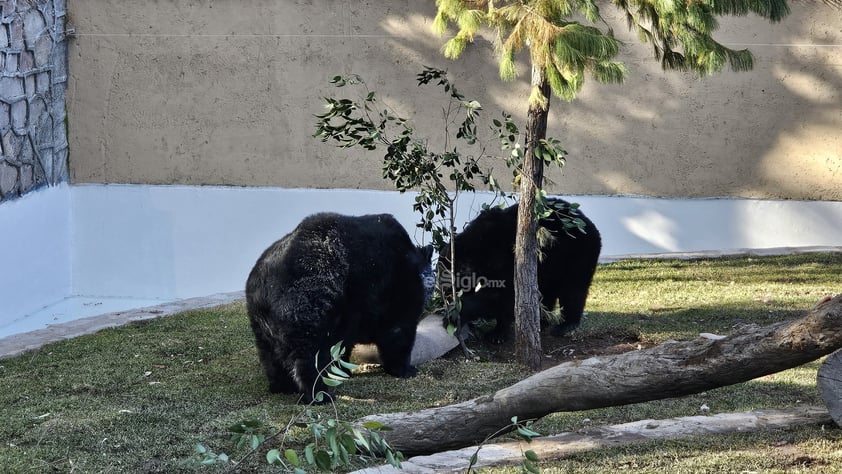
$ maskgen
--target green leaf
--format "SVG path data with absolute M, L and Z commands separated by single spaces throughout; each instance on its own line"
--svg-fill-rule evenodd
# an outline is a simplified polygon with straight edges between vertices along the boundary
M 273 464 L 281 461 L 280 451 L 277 449 L 271 449 L 266 454 L 266 460 L 269 465 Z M 293 450 L 293 454 L 295 454 L 294 452 Z M 297 460 L 297 454 L 296 457 Z M 290 451 L 292 450 L 287 450 Z
M 329 369 L 330 375 L 334 375 L 341 379 L 347 380 L 350 376 L 350 375 L 339 367 L 335 365 L 331 365 Z
M 536 453 L 532 450 L 527 450 L 524 454 L 527 459 L 533 462 L 537 462 L 539 459 Z
M 320 469 L 327 471 L 331 470 L 331 457 L 329 453 L 325 450 L 319 450 L 314 453 L 315 465 Z
M 349 362 L 340 359 L 338 362 L 342 367 L 350 371 L 355 370 L 359 368 L 359 366 L 360 365 Z
M 524 439 L 530 442 L 533 438 L 541 436 L 541 434 L 523 426 L 519 426 L 517 430 L 517 434 Z
M 371 453 L 372 451 L 371 447 L 369 443 L 365 438 L 361 432 L 357 430 L 354 430 L 354 435 L 356 443 L 360 446 L 365 449 L 366 452 Z
M 345 452 L 351 455 L 355 455 L 357 451 L 357 446 L 355 441 L 354 436 L 349 433 L 345 433 L 338 439 L 341 445 Z
M 525 459 L 522 464 L 525 470 L 528 472 L 535 474 L 540 474 L 540 470 L 529 460 Z
M 339 455 L 339 445 L 337 437 L 336 429 L 331 429 L 326 437 L 329 445 L 330 451 L 333 455 L 334 458 Z
M 367 421 L 363 423 L 363 427 L 364 427 L 370 430 L 381 430 L 387 426 L 379 422 L 375 421 Z
M 386 450 L 385 452 L 385 456 L 388 463 L 389 464 L 395 467 L 399 467 L 400 465 L 399 461 L 397 460 L 391 450 Z
M 340 380 L 336 380 L 332 378 L 328 377 L 322 377 L 322 379 L 323 383 L 329 387 L 336 387 L 344 383 Z
M 305 447 L 304 451 L 305 459 L 308 464 L 312 466 L 316 464 L 315 458 L 315 454 L 314 450 L 315 448 L 312 442 Z

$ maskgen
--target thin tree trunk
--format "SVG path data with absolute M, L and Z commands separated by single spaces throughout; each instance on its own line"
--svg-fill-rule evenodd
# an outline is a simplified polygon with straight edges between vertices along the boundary
M 478 443 L 509 425 L 513 415 L 522 420 L 539 418 L 553 412 L 593 409 L 688 395 L 742 382 L 804 364 L 842 348 L 842 294 L 834 298 L 823 300 L 801 318 L 764 327 L 746 327 L 725 338 L 701 338 L 681 342 L 669 341 L 653 348 L 616 355 L 563 363 L 494 393 L 454 405 L 411 412 L 368 416 L 360 421 L 378 421 L 393 429 L 382 434 L 392 446 L 408 455 L 422 454 L 463 447 Z
M 514 277 L 515 309 L 515 341 L 516 353 L 519 361 L 532 370 L 540 370 L 543 358 L 540 335 L 540 296 L 537 280 L 538 257 L 537 224 L 534 214 L 536 192 L 542 187 L 543 175 L 543 161 L 536 157 L 534 150 L 540 139 L 546 138 L 547 121 L 549 109 L 550 87 L 541 69 L 533 66 L 532 73 L 532 86 L 538 88 L 546 99 L 546 104 L 530 104 L 529 108 L 525 133 L 525 150 L 520 187 L 520 194 L 515 245 L 515 273 Z

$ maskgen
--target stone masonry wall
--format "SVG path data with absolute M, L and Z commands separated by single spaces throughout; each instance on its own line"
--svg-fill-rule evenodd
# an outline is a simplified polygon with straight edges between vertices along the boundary
M 66 0 L 0 0 L 0 201 L 15 198 L 41 186 L 62 183 L 68 179 L 65 95 L 67 80 L 67 48 L 65 38 Z

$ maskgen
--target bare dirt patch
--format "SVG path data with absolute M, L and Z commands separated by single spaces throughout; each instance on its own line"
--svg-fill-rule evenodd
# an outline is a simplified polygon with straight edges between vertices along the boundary
M 542 348 L 546 358 L 542 368 L 548 368 L 564 362 L 587 359 L 593 357 L 619 354 L 643 348 L 647 346 L 640 342 L 638 335 L 625 331 L 608 332 L 597 334 L 583 334 L 577 331 L 571 334 L 559 337 L 551 335 L 548 331 L 542 331 Z M 502 344 L 496 344 L 486 340 L 479 336 L 471 336 L 466 342 L 467 347 L 473 352 L 474 357 L 482 361 L 505 362 L 511 362 L 516 360 L 514 336 Z M 464 357 L 462 349 L 457 347 L 443 357 L 449 359 Z

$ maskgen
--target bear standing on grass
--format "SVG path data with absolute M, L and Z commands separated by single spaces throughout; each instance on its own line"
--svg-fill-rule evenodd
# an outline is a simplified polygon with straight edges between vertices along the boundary
M 450 278 L 448 259 L 439 259 L 439 283 L 444 286 L 453 284 L 463 292 L 460 316 L 462 324 L 481 319 L 496 320 L 496 327 L 486 336 L 493 342 L 502 342 L 508 339 L 514 316 L 514 250 L 518 205 L 503 209 L 498 207 L 484 210 L 455 237 L 455 277 Z M 575 329 L 579 325 L 601 249 L 601 237 L 595 225 L 580 211 L 562 199 L 550 199 L 546 206 L 554 211 L 550 216 L 539 220 L 539 225 L 549 231 L 551 237 L 541 245 L 542 256 L 538 265 L 538 284 L 543 306 L 551 311 L 558 302 L 562 310 L 563 322 L 552 327 L 553 335 L 562 335 Z M 564 220 L 581 219 L 582 228 L 566 227 Z
M 268 379 L 270 392 L 300 393 L 308 404 L 319 391 L 328 391 L 318 372 L 330 362 L 330 347 L 341 340 L 349 352 L 355 343 L 374 343 L 378 348 L 385 372 L 398 377 L 411 377 L 417 373 L 410 360 L 418 322 L 431 287 L 430 248 L 420 248 L 414 245 L 404 228 L 391 215 L 385 214 L 355 217 L 322 212 L 306 218 L 290 233 L 270 246 L 260 257 L 249 275 L 246 286 L 247 309 L 261 363 Z

